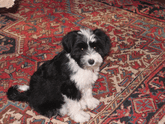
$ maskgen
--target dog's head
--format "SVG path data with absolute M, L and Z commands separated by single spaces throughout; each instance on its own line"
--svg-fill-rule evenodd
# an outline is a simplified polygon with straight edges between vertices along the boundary
M 110 40 L 109 38 L 102 30 L 98 29 L 91 31 L 93 30 L 87 29 L 80 29 L 80 31 L 74 31 L 70 32 L 63 38 L 62 43 L 63 46 L 65 51 L 70 54 L 71 58 L 73 58 L 81 68 L 88 69 L 93 69 L 99 67 L 103 61 L 104 56 L 106 56 L 109 52 L 110 44 Z

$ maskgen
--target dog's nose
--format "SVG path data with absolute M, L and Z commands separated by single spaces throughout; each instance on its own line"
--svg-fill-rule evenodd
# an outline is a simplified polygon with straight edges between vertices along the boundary
M 91 66 L 92 65 L 94 64 L 94 60 L 93 59 L 89 59 L 88 62 Z

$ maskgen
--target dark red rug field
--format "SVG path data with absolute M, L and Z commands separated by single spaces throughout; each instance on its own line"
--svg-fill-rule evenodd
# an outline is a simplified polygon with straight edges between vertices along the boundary
M 40 115 L 31 109 L 26 103 L 18 102 L 13 102 L 7 99 L 6 92 L 10 86 L 18 84 L 29 84 L 30 77 L 44 61 L 51 59 L 62 50 L 61 43 L 62 37 L 68 32 L 72 30 L 78 30 L 82 27 L 94 29 L 99 28 L 105 31 L 107 35 L 111 38 L 112 47 L 102 66 L 99 74 L 99 78 L 95 84 L 93 90 L 93 95 L 101 101 L 100 105 L 95 109 L 91 111 L 87 111 L 91 116 L 91 120 L 86 124 L 164 124 L 165 120 L 165 7 L 163 4 L 149 0 L 65 0 L 22 0 L 16 13 L 1 13 L 0 16 L 0 124 L 73 124 L 74 122 L 67 116 L 61 117 L 57 116 L 50 119 Z

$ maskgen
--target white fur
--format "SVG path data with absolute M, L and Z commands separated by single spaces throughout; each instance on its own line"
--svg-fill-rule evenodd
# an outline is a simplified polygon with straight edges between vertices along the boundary
M 84 69 L 80 68 L 76 62 L 75 61 L 75 60 L 70 57 L 70 54 L 67 54 L 67 58 L 68 57 L 70 61 L 68 65 L 69 65 L 70 69 L 74 72 L 72 76 L 71 74 L 71 78 L 70 80 L 74 81 L 79 89 L 82 90 L 90 86 L 91 88 L 91 85 L 95 83 L 95 82 L 98 78 L 98 70 L 100 69 L 96 69 L 92 71 L 93 70 Z
M 93 97 L 92 92 L 92 87 L 89 87 L 83 90 L 82 91 L 83 96 L 82 94 L 82 101 L 81 99 L 80 103 L 82 106 L 82 108 L 88 107 L 89 109 L 93 109 L 97 107 L 99 105 L 100 101 Z
M 30 88 L 29 87 L 28 85 L 20 85 L 19 84 L 18 89 L 22 91 L 26 91 Z
M 78 101 L 67 98 L 65 95 L 64 96 L 63 94 L 65 103 L 62 107 L 62 109 L 60 109 L 60 113 L 64 114 L 68 114 L 72 120 L 73 119 L 75 122 L 79 122 L 82 123 L 88 121 L 90 119 L 90 115 L 82 110 L 82 108 L 80 102 L 78 102 Z
M 98 75 L 99 67 L 95 68 L 95 70 L 83 69 L 79 67 L 75 60 L 70 57 L 70 54 L 65 55 L 69 58 L 69 62 L 68 65 L 73 72 L 73 73 L 70 80 L 74 81 L 79 90 L 82 92 L 82 99 L 81 97 L 80 101 L 74 100 L 68 98 L 64 95 L 63 94 L 65 103 L 60 110 L 60 113 L 63 115 L 68 114 L 71 118 L 72 119 L 77 122 L 85 122 L 89 120 L 90 119 L 90 115 L 82 110 L 87 108 L 85 107 L 92 109 L 96 108 L 99 104 L 99 100 L 98 100 L 92 96 L 92 83 L 93 85 L 98 78 Z M 102 62 L 102 60 L 98 60 L 101 62 Z M 94 58 L 93 56 L 92 58 Z
M 77 33 L 84 35 L 87 39 L 87 42 L 91 41 L 89 42 L 95 42 L 96 41 L 95 36 L 91 30 L 89 29 L 79 29 L 81 30 Z
M 63 116 L 67 114 L 68 113 L 67 108 L 67 104 L 65 104 L 67 103 L 63 104 L 60 110 L 59 110 L 61 115 Z M 67 96 L 63 95 L 65 99 L 65 97 Z M 65 101 L 66 103 L 66 100 Z

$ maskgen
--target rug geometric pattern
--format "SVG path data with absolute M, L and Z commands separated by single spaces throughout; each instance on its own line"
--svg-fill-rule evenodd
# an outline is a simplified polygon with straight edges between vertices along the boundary
M 45 123 L 54 124 L 67 124 L 76 123 L 67 116 L 61 117 L 57 116 L 50 119 L 40 115 L 30 108 L 29 105 L 23 102 L 13 102 L 7 99 L 6 92 L 10 86 L 18 84 L 21 85 L 26 84 L 28 85 L 31 76 L 43 62 L 51 59 L 63 49 L 61 45 L 61 40 L 64 35 L 70 31 L 74 30 L 78 30 L 82 27 L 94 29 L 99 28 L 105 31 L 110 38 L 112 47 L 108 55 L 100 68 L 99 78 L 93 87 L 93 96 L 100 100 L 100 104 L 95 110 L 87 111 L 91 116 L 91 118 L 87 124 L 102 124 L 127 123 L 132 124 L 139 123 L 148 124 L 163 123 L 165 116 L 165 79 L 165 25 L 164 20 L 151 15 L 140 14 L 135 12 L 126 10 L 125 8 L 113 6 L 110 4 L 106 4 L 111 1 L 83 0 L 22 0 L 17 12 L 13 14 L 9 13 L 4 14 L 0 14 L 0 114 L 0 124 L 7 124 L 11 123 L 22 124 L 28 124 L 32 123 L 37 124 Z M 133 1 L 131 0 L 125 0 L 125 4 Z M 137 6 L 141 6 L 143 2 L 140 2 Z M 118 4 L 124 5 L 120 0 Z M 146 3 L 142 5 L 146 6 Z M 112 0 L 111 2 L 116 2 Z
M 107 5 L 117 7 L 128 11 L 131 12 L 144 16 L 160 21 L 165 22 L 165 9 L 164 4 L 154 0 L 95 0 L 97 1 Z

